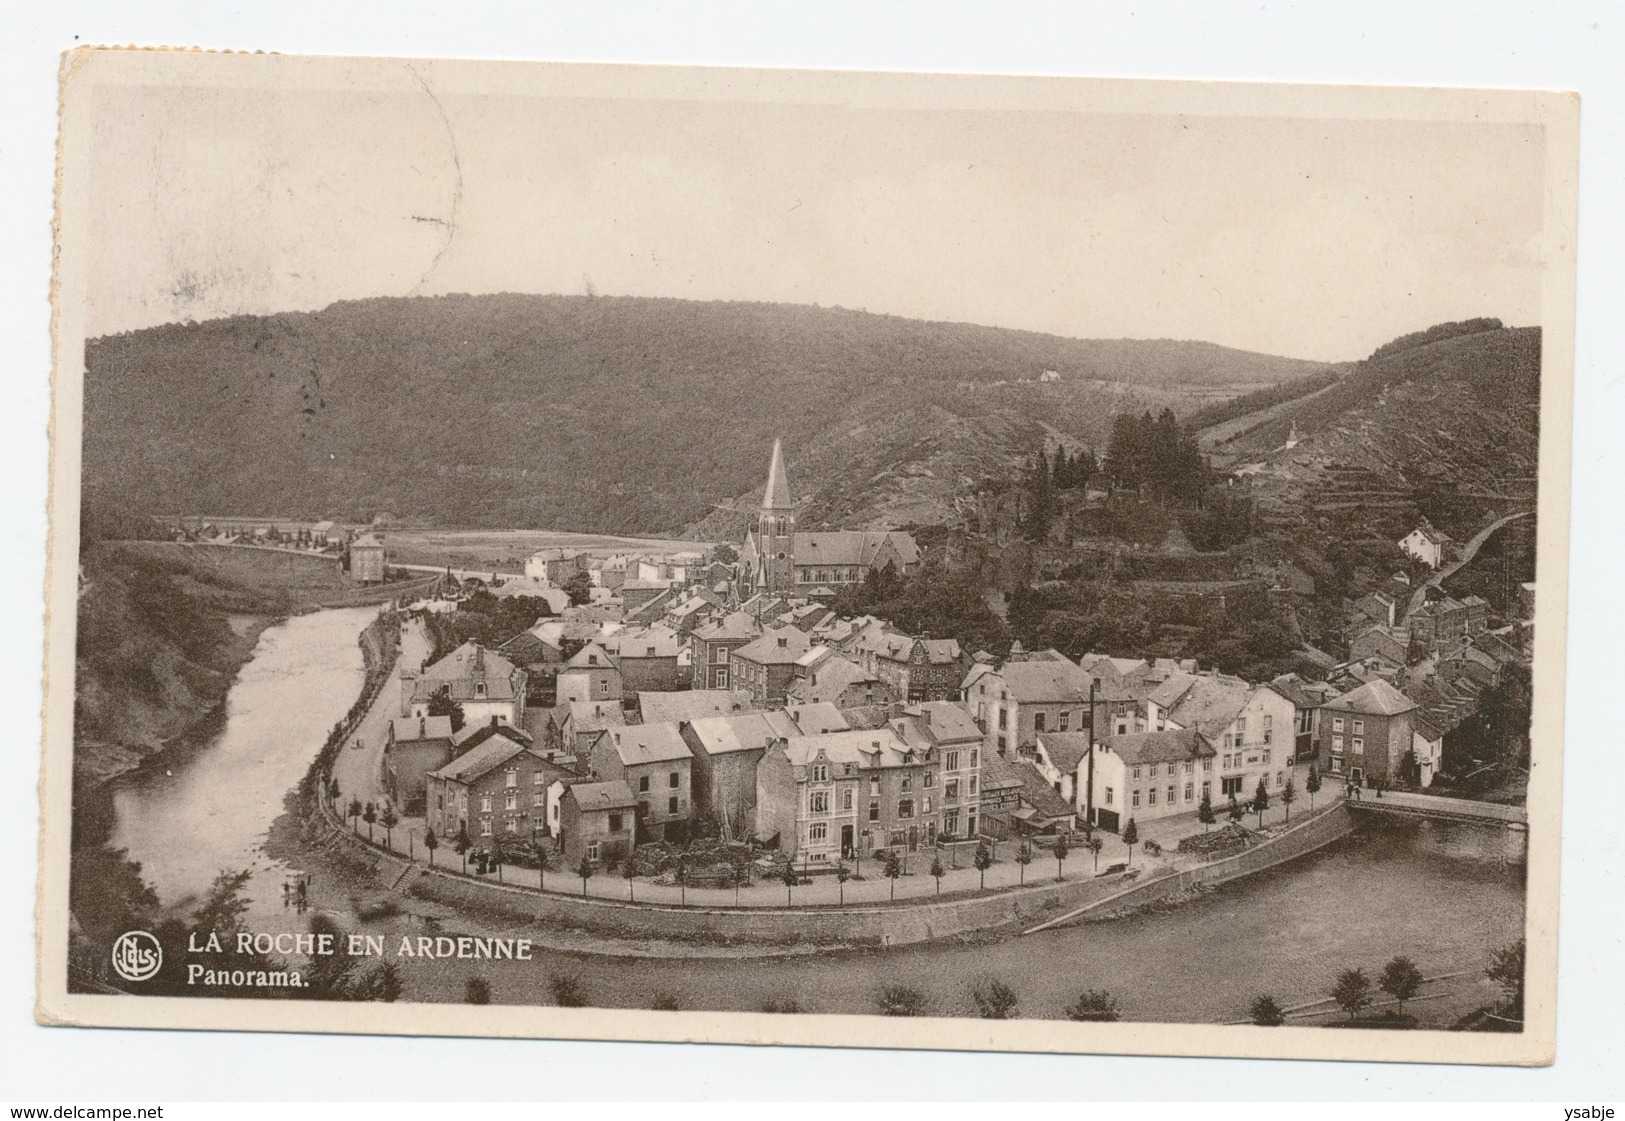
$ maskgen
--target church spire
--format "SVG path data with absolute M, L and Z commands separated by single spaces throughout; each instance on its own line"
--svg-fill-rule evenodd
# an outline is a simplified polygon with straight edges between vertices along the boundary
M 762 505 L 763 511 L 779 511 L 788 512 L 794 509 L 784 464 L 782 449 L 782 440 L 775 438 L 767 484 Z

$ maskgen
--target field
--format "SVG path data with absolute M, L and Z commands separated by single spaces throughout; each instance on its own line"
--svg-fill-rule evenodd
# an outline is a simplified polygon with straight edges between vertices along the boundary
M 542 530 L 437 530 L 400 529 L 387 531 L 386 540 L 391 563 L 443 566 L 465 569 L 522 573 L 525 559 L 540 549 L 567 548 L 602 556 L 625 552 L 646 553 L 708 550 L 710 543 L 653 538 L 641 538 Z

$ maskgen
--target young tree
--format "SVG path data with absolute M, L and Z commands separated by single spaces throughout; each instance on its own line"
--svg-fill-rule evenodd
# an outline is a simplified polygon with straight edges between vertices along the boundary
M 1121 837 L 1124 844 L 1128 849 L 1128 863 L 1132 865 L 1132 856 L 1133 848 L 1139 841 L 1137 826 L 1134 818 L 1130 818 L 1123 830 Z
M 1104 846 L 1102 837 L 1091 835 L 1086 842 L 1086 846 L 1093 858 L 1093 871 L 1098 874 L 1098 863 L 1100 854 Z
M 993 863 L 992 853 L 984 840 L 978 842 L 974 855 L 973 861 L 974 867 L 980 872 L 980 889 L 985 890 L 985 872 Z
M 792 892 L 799 879 L 792 862 L 787 861 L 782 872 L 781 881 L 786 888 L 787 906 L 793 905 L 792 898 Z
M 844 906 L 844 885 L 851 876 L 851 871 L 843 860 L 837 864 L 836 873 L 839 889 L 839 901 L 840 905 Z
M 1117 1001 L 1105 990 L 1091 990 L 1083 993 L 1064 1010 L 1069 1020 L 1084 1022 L 1116 1022 L 1121 1018 Z
M 545 891 L 545 874 L 550 862 L 550 852 L 538 842 L 535 847 L 536 856 L 538 865 L 538 886 L 540 891 Z
M 884 873 L 890 882 L 890 898 L 895 901 L 895 889 L 896 883 L 901 874 L 901 862 L 896 852 L 888 849 L 884 857 Z
M 434 864 L 434 854 L 440 843 L 439 839 L 433 829 L 429 828 L 426 832 L 423 841 L 425 847 L 429 855 L 429 863 L 432 868 Z
M 590 602 L 592 585 L 590 576 L 584 572 L 579 572 L 566 579 L 561 588 L 568 594 L 571 606 L 581 606 Z
M 356 831 L 355 819 L 359 817 L 363 811 L 363 806 L 358 798 L 352 798 L 347 809 L 346 816 L 351 819 L 352 827 L 352 832 Z
M 1280 1026 L 1285 1023 L 1285 1015 L 1271 995 L 1260 995 L 1251 1003 L 1250 1016 L 1252 1024 L 1259 1026 Z
M 940 860 L 940 856 L 933 859 L 929 874 L 936 880 L 936 895 L 940 896 L 941 884 L 941 880 L 945 874 L 945 870 Z
M 1353 1019 L 1355 1015 L 1370 1004 L 1371 982 L 1361 968 L 1342 970 L 1337 976 L 1336 983 L 1330 994 L 1333 1000 Z
M 1013 989 L 1000 979 L 984 979 L 973 986 L 971 996 L 981 1018 L 1001 1020 L 1015 1018 L 1020 999 Z
M 1033 851 L 1030 844 L 1024 841 L 1019 845 L 1015 858 L 1020 868 L 1019 877 L 1020 884 L 1024 886 L 1025 867 L 1033 860 Z
M 392 803 L 385 801 L 380 816 L 380 824 L 386 829 L 386 847 L 392 848 L 392 828 L 399 823 L 399 818 L 394 809 Z
M 1380 980 L 1380 987 L 1397 1001 L 1399 1014 L 1404 1015 L 1404 1005 L 1406 1001 L 1415 997 L 1419 990 L 1424 979 L 1420 970 L 1410 958 L 1402 955 L 1395 957 L 1385 965 Z
M 465 978 L 465 1003 L 477 1005 L 485 1005 L 490 1003 L 491 993 L 489 982 L 482 977 L 476 975 Z
M 1229 806 L 1227 812 L 1228 819 L 1233 823 L 1238 823 L 1242 821 L 1245 811 L 1236 798 L 1233 793 L 1230 797 Z
M 635 901 L 635 867 L 630 855 L 622 864 L 622 874 L 627 883 L 629 901 Z
M 1204 791 L 1198 810 L 1198 819 L 1204 826 L 1204 832 L 1208 832 L 1212 824 L 1216 822 L 1217 818 L 1212 802 L 1210 792 Z
M 919 991 L 906 985 L 886 985 L 877 996 L 876 1001 L 879 1012 L 884 1016 L 905 1017 L 916 1017 L 924 1014 L 928 1004 L 927 998 Z
M 1070 851 L 1066 834 L 1062 834 L 1058 838 L 1053 850 L 1053 854 L 1057 862 L 1057 881 L 1064 881 L 1064 863 Z
M 688 876 L 685 862 L 680 856 L 674 872 L 674 879 L 680 889 L 680 904 L 686 907 L 686 884 Z
M 341 792 L 337 779 L 330 775 L 327 787 L 327 792 L 328 798 L 336 810 L 340 802 Z
M 1322 788 L 1322 780 L 1317 766 L 1311 762 L 1306 780 L 1305 789 L 1310 798 L 1310 809 L 1313 813 L 1314 805 L 1314 796 Z
M 361 819 L 368 825 L 368 832 L 367 837 L 370 844 L 373 838 L 372 829 L 373 824 L 377 822 L 378 818 L 377 808 L 373 803 L 367 802 Z
M 1281 800 L 1285 813 L 1285 821 L 1290 822 L 1290 806 L 1297 798 L 1295 784 L 1292 777 L 1288 776 L 1284 787 L 1281 793 Z
M 1265 778 L 1261 777 L 1256 788 L 1250 809 L 1258 814 L 1260 830 L 1263 826 L 1263 815 L 1269 807 L 1270 799 Z
M 549 975 L 549 990 L 555 1004 L 560 1007 L 584 1007 L 587 1003 L 585 989 L 578 975 L 556 972 Z
M 583 897 L 587 897 L 588 881 L 595 871 L 592 861 L 588 857 L 583 856 L 577 870 L 582 882 L 582 891 Z

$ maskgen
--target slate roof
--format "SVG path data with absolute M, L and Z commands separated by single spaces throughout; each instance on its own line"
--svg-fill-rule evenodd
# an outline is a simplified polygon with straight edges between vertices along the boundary
M 784 710 L 794 722 L 802 734 L 822 734 L 849 730 L 851 726 L 840 710 L 833 704 L 826 701 L 786 705 Z
M 755 619 L 745 611 L 735 611 L 695 629 L 694 636 L 702 640 L 713 641 L 733 639 L 747 639 L 761 634 L 761 628 Z
M 604 648 L 612 655 L 619 658 L 641 659 L 646 658 L 676 658 L 684 644 L 675 632 L 663 626 L 653 626 L 645 628 L 626 629 L 604 639 Z
M 1194 730 L 1167 730 L 1160 732 L 1133 733 L 1102 738 L 1101 747 L 1119 756 L 1127 765 L 1184 760 L 1215 756 L 1215 750 L 1202 734 Z
M 1007 662 L 998 672 L 1003 678 L 1010 697 L 1020 703 L 1038 703 L 1076 700 L 1086 698 L 1088 693 L 1087 677 L 1079 667 L 1069 662 L 1046 661 Z
M 785 712 L 758 712 L 726 717 L 708 717 L 692 721 L 689 726 L 707 756 L 765 749 L 773 741 L 805 734 Z
M 528 747 L 502 737 L 492 737 L 433 772 L 432 776 L 464 784 L 470 783 L 520 754 L 531 751 Z M 538 755 L 536 761 L 543 762 Z
M 1388 682 L 1379 678 L 1359 687 L 1351 692 L 1327 702 L 1324 708 L 1366 714 L 1390 716 L 1406 712 L 1419 707 L 1416 703 Z
M 985 758 L 981 761 L 980 776 L 980 785 L 984 792 L 991 790 L 1006 790 L 1024 786 L 1024 780 L 1015 763 L 994 753 L 987 753 Z
M 1037 734 L 1036 739 L 1057 769 L 1066 774 L 1076 774 L 1079 763 L 1088 757 L 1091 737 L 1087 732 L 1045 732 Z
M 391 721 L 394 742 L 446 740 L 455 742 L 449 716 L 429 716 L 424 718 L 404 717 L 396 718 Z
M 879 679 L 847 659 L 833 655 L 818 662 L 807 675 L 793 684 L 789 690 L 801 701 L 807 703 L 832 701 L 840 697 L 849 686 L 870 683 L 880 684 Z
M 1189 688 L 1169 710 L 1169 719 L 1187 729 L 1194 728 L 1206 735 L 1218 735 L 1235 720 L 1253 692 L 1253 686 L 1238 678 L 1216 675 L 1198 675 Z
M 710 717 L 732 715 L 754 711 L 755 707 L 749 692 L 732 690 L 682 690 L 667 692 L 638 692 L 639 711 L 644 722 L 691 722 Z
M 609 729 L 610 738 L 623 764 L 627 766 L 665 762 L 692 758 L 692 752 L 680 734 L 676 723 L 662 722 L 626 726 Z
M 522 745 L 528 745 L 533 742 L 532 737 L 523 730 L 506 723 L 495 723 L 466 723 L 463 728 L 452 735 L 452 743 L 459 748 L 467 750 L 493 736 L 502 736 Z
M 573 799 L 582 811 L 603 811 L 634 808 L 638 803 L 626 782 L 618 779 L 606 782 L 577 782 L 568 784 L 566 794 Z
M 751 642 L 732 651 L 734 657 L 765 665 L 793 664 L 810 646 L 811 642 L 805 633 L 793 627 L 786 627 L 768 631 Z
M 413 701 L 426 700 L 446 686 L 453 701 L 485 700 L 504 701 L 518 697 L 518 674 L 514 664 L 495 652 L 483 649 L 470 640 L 427 668 L 419 675 L 413 694 Z M 477 693 L 475 687 L 476 682 L 484 682 L 485 692 Z
M 910 534 L 892 531 L 835 530 L 829 531 L 797 532 L 792 535 L 792 553 L 797 567 L 816 566 L 867 567 L 873 564 L 888 542 L 897 553 L 899 566 L 913 565 L 919 561 L 918 545 Z

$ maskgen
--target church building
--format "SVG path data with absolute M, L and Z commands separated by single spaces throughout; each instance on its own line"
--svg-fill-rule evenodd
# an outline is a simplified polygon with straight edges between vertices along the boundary
M 755 524 L 748 530 L 740 552 L 740 592 L 742 599 L 761 593 L 807 596 L 831 595 L 842 587 L 861 582 L 870 569 L 879 570 L 890 564 L 901 574 L 919 565 L 920 551 L 912 536 L 903 532 L 846 530 L 797 532 L 794 505 L 785 468 L 781 441 L 775 438 L 765 494 Z

